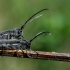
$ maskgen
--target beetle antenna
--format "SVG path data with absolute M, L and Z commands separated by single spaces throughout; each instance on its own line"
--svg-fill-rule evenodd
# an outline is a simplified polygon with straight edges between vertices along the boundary
M 48 31 L 42 31 L 44 32 L 40 32 L 33 37 L 30 41 L 31 42 L 36 38 L 42 34 L 44 34 L 45 32 L 45 34 L 48 33 L 49 33 L 50 36 L 52 34 Z
M 35 17 L 28 21 L 31 22 L 36 19 L 42 16 L 44 14 L 40 14 L 42 15 L 39 15 Z
M 43 9 L 39 11 L 34 14 L 25 22 L 23 26 L 22 25 L 20 29 L 22 30 L 31 19 L 37 14 L 43 11 L 48 10 L 50 9 Z

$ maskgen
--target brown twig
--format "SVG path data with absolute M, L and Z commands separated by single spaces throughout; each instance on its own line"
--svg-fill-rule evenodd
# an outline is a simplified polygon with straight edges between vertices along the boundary
M 37 59 L 42 59 L 51 60 L 64 61 L 70 62 L 70 54 L 68 53 L 60 53 L 52 52 L 48 52 L 34 51 L 27 51 L 30 57 L 30 58 Z M 21 51 L 23 50 L 18 50 L 18 53 L 17 51 L 17 50 L 3 50 L 5 51 L 0 50 L 0 56 L 7 56 L 17 57 L 17 53 L 18 55 L 18 57 L 23 58 L 29 58 L 27 55 L 26 50 Z M 4 55 L 2 55 L 2 54 L 3 54 Z

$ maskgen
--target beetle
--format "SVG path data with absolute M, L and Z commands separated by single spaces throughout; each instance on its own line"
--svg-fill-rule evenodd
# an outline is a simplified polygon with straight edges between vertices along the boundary
M 21 50 L 26 50 L 26 53 L 28 48 L 30 51 L 31 46 L 31 42 L 36 38 L 42 34 L 47 34 L 45 33 L 52 34 L 48 31 L 42 31 L 44 32 L 40 32 L 33 37 L 32 39 L 28 40 L 16 39 L 1 39 L 0 42 L 0 49 L 5 50 L 3 49 L 7 50 L 5 49 L 11 49 L 15 50 L 16 48 L 16 50 L 23 49 Z M 27 56 L 30 57 L 28 53 L 27 52 Z M 17 55 L 18 57 L 18 54 Z
M 2 50 L 11 49 L 15 50 L 15 48 L 18 52 L 19 49 L 24 50 L 25 49 L 27 53 L 27 50 L 28 48 L 30 51 L 31 46 L 31 42 L 40 35 L 45 33 L 49 33 L 50 35 L 50 32 L 48 31 L 39 32 L 39 33 L 35 35 L 32 39 L 28 40 L 25 40 L 23 35 L 23 31 L 21 31 L 25 28 L 26 24 L 27 24 L 37 18 L 41 16 L 41 15 L 38 16 L 34 18 L 33 17 L 39 13 L 46 10 L 50 10 L 48 9 L 43 9 L 39 11 L 32 15 L 23 25 L 19 28 L 8 30 L 6 30 L 2 32 L 0 32 L 0 48 L 4 54 L 4 51 Z M 30 57 L 28 53 L 27 54 L 28 56 L 29 57 Z M 13 38 L 14 36 L 14 40 Z M 21 37 L 22 37 L 22 38 L 21 39 Z M 18 57 L 18 54 L 17 55 Z
M 49 9 L 43 9 L 37 12 L 31 16 L 20 28 L 15 28 L 10 30 L 5 30 L 6 31 L 0 32 L 0 39 L 12 39 L 13 37 L 17 39 L 21 39 L 21 36 L 22 38 L 25 38 L 23 37 L 23 31 L 22 30 L 25 28 L 26 24 L 28 24 L 29 23 L 29 21 L 32 21 L 33 19 L 35 19 L 41 16 L 39 16 L 35 18 L 33 18 L 35 15 L 37 15 L 38 13 L 42 12 L 42 11 L 49 10 Z M 33 18 L 33 19 L 32 19 Z

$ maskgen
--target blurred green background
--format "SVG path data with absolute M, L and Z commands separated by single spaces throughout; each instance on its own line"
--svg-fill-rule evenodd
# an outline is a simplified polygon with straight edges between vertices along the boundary
M 31 47 L 32 50 L 44 51 L 53 52 L 51 51 L 55 52 L 59 52 L 70 53 L 70 0 L 38 0 L 40 1 L 36 0 L 0 0 L 0 31 L 3 31 L 9 29 L 17 28 L 21 27 L 28 18 L 38 11 L 45 8 L 50 8 L 48 9 L 50 10 L 39 13 L 44 15 L 43 16 L 31 22 L 27 25 L 23 31 L 24 31 L 24 37 L 28 40 L 30 40 L 33 36 L 37 34 L 38 32 L 47 30 L 51 32 L 53 34 L 49 36 L 50 35 L 45 36 L 47 35 L 42 35 L 33 41 Z M 0 57 L 0 70 L 70 70 L 70 63 L 66 62 L 56 61 L 47 60 L 31 59 L 22 58 L 8 57 Z

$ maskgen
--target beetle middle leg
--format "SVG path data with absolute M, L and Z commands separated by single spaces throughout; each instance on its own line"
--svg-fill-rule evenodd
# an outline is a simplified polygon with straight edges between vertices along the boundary
M 4 54 L 4 46 L 2 46 L 2 58 Z
M 19 57 L 18 50 L 20 49 L 20 45 L 19 45 L 17 46 L 16 47 L 16 56 Z

